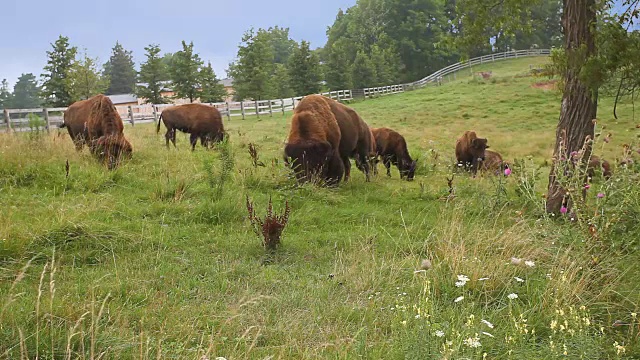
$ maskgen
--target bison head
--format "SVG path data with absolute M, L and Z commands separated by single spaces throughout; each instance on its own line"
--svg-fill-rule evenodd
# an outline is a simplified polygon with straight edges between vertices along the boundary
M 485 150 L 490 147 L 487 144 L 487 139 L 485 138 L 474 138 L 471 142 L 470 150 L 472 155 L 473 155 L 474 160 L 480 161 L 484 161 L 485 159 Z
M 316 141 L 305 141 L 296 143 L 289 143 L 285 146 L 284 155 L 285 163 L 293 169 L 297 179 L 301 184 L 312 180 L 314 176 L 318 176 L 322 179 L 327 179 L 335 174 L 330 174 L 331 170 L 329 165 L 334 154 L 331 144 L 325 141 L 320 142 Z
M 91 148 L 92 153 L 102 162 L 106 164 L 109 170 L 117 168 L 122 158 L 130 158 L 132 154 L 132 147 L 128 140 L 122 135 L 106 135 L 108 136 L 103 136 L 98 139 L 93 141 Z
M 414 179 L 416 167 L 417 167 L 417 160 L 412 160 L 414 161 L 403 161 L 402 171 L 400 171 L 400 175 L 403 179 L 406 175 L 406 179 L 407 181 L 411 181 Z

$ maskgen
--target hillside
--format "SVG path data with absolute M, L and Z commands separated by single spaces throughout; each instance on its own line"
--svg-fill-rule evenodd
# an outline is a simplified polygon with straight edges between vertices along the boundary
M 0 359 L 71 354 L 73 358 L 145 358 L 227 359 L 404 358 L 457 358 L 526 359 L 562 357 L 596 359 L 638 356 L 638 284 L 637 225 L 638 204 L 637 170 L 622 171 L 610 183 L 596 178 L 587 204 L 604 224 L 601 237 L 589 238 L 584 225 L 546 216 L 541 210 L 559 111 L 559 93 L 531 86 L 545 78 L 519 77 L 546 58 L 527 58 L 484 65 L 472 71 L 493 71 L 492 80 L 473 80 L 467 70 L 445 85 L 350 104 L 372 126 L 390 126 L 406 136 L 411 155 L 420 159 L 415 182 L 400 181 L 396 168 L 389 179 L 380 164 L 378 176 L 368 183 L 354 165 L 350 182 L 334 189 L 295 185 L 282 162 L 282 147 L 287 134 L 290 115 L 236 120 L 224 124 L 230 135 L 230 156 L 222 157 L 224 145 L 208 152 L 199 147 L 191 153 L 187 136 L 179 134 L 176 149 L 165 149 L 163 136 L 150 124 L 124 129 L 134 148 L 134 158 L 115 171 L 107 172 L 85 151 L 77 153 L 66 133 L 0 135 L 0 290 Z M 454 176 L 455 198 L 445 202 L 457 138 L 466 129 L 474 129 L 509 161 L 520 160 L 509 178 Z M 278 214 L 288 200 L 292 210 L 279 250 L 267 253 L 246 219 L 245 196 L 249 196 L 262 216 L 270 196 Z M 598 142 L 597 152 L 614 163 L 623 143 L 638 143 L 632 104 L 620 104 L 618 121 L 612 119 L 612 98 L 600 100 L 600 121 L 612 135 L 610 143 Z M 255 143 L 264 166 L 252 167 L 248 144 Z M 419 272 L 422 259 L 430 259 L 431 268 Z M 616 319 L 626 324 L 624 328 L 610 326 Z M 225 163 L 234 167 L 225 173 Z

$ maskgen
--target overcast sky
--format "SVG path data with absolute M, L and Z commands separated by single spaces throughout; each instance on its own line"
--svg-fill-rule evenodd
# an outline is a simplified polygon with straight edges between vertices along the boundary
M 339 9 L 346 9 L 355 4 L 356 0 L 333 0 L 311 1 L 289 0 L 171 0 L 112 0 L 108 1 L 50 0 L 0 0 L 3 38 L 0 42 L 0 79 L 7 78 L 11 87 L 22 73 L 33 73 L 39 75 L 46 63 L 46 52 L 61 34 L 70 38 L 70 43 L 81 50 L 86 48 L 90 57 L 98 57 L 101 64 L 108 60 L 113 45 L 118 41 L 127 49 L 132 51 L 137 66 L 144 58 L 144 47 L 151 43 L 159 44 L 163 52 L 175 52 L 181 48 L 181 40 L 193 41 L 195 50 L 205 62 L 210 60 L 219 78 L 225 77 L 228 65 L 234 58 L 243 33 L 251 27 L 266 28 L 277 25 L 290 28 L 290 36 L 297 41 L 309 40 L 313 48 L 323 46 L 326 41 L 326 28 L 332 24 Z

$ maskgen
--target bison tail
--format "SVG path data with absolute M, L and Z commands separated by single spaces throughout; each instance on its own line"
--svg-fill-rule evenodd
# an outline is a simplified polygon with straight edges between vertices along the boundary
M 156 133 L 159 133 L 162 119 L 162 113 L 161 113 L 158 120 L 156 131 Z

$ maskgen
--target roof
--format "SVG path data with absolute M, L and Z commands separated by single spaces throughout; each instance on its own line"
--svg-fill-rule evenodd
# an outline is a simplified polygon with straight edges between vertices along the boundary
M 229 78 L 224 78 L 226 79 L 219 80 L 218 83 L 223 85 L 225 87 L 233 87 L 233 79 Z M 170 81 L 160 81 L 159 84 L 163 87 L 162 91 L 172 91 L 172 88 L 170 87 L 171 83 Z M 146 83 L 137 83 L 136 85 L 139 86 L 146 87 L 149 85 Z
M 114 105 L 130 103 L 137 103 L 138 101 L 137 96 L 134 94 L 118 94 L 114 95 L 108 95 L 107 97 L 112 101 Z
M 219 81 L 223 86 L 228 87 L 232 87 L 233 85 L 233 79 L 229 78 L 227 78 Z

